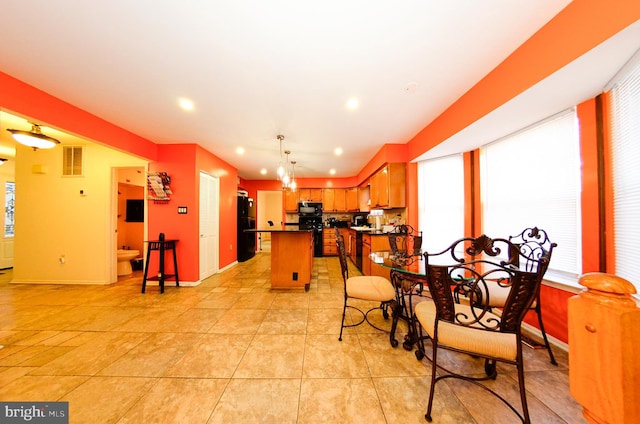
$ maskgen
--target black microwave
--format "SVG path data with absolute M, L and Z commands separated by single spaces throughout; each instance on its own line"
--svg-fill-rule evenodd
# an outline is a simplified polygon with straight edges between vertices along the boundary
M 298 216 L 322 216 L 322 203 L 302 202 L 298 206 Z

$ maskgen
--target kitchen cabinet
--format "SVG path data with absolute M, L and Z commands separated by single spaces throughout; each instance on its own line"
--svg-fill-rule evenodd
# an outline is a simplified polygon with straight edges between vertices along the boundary
M 354 265 L 355 263 L 356 265 L 356 252 L 357 254 L 356 245 L 356 231 L 354 230 L 348 229 L 347 232 L 346 242 L 347 250 L 347 254 L 350 258 Z
M 324 212 L 346 212 L 346 200 L 345 189 L 331 188 L 324 188 L 323 191 L 323 200 L 322 198 Z
M 286 213 L 298 213 L 298 192 L 295 192 L 290 189 L 284 189 L 284 209 Z
M 348 212 L 356 212 L 360 211 L 359 190 L 356 186 L 355 188 L 345 189 L 345 210 Z
M 398 208 L 405 207 L 406 163 L 388 163 L 370 178 L 370 204 L 371 208 Z
M 323 256 L 335 256 L 338 254 L 337 249 L 335 230 L 334 228 L 325 228 L 322 233 L 323 241 Z M 345 244 L 345 250 L 346 248 L 346 242 Z
M 362 254 L 362 271 L 363 275 L 372 275 L 381 276 L 386 278 L 390 278 L 390 270 L 378 264 L 373 264 L 369 257 L 371 252 L 389 250 L 390 248 L 387 234 L 372 234 L 365 232 L 362 237 L 363 241 Z
M 322 195 L 323 190 L 320 188 L 314 189 L 316 188 L 302 188 L 298 190 L 299 194 L 299 202 L 305 201 L 310 202 L 323 202 Z

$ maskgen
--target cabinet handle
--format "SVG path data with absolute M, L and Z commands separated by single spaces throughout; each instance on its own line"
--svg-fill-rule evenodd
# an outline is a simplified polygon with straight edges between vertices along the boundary
M 589 323 L 585 325 L 585 329 L 589 332 L 592 333 L 596 333 L 596 327 L 592 324 Z

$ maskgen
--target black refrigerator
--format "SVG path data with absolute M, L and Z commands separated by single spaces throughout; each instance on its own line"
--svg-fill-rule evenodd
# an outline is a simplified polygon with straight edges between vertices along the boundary
M 256 232 L 245 232 L 246 229 L 256 229 L 256 223 L 255 204 L 253 199 L 246 196 L 238 196 L 237 207 L 237 258 L 238 262 L 243 262 L 248 260 L 255 256 Z

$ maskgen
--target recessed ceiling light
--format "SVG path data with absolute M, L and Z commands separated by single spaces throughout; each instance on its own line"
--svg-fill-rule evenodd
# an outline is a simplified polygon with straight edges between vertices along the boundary
M 267 173 L 267 169 L 263 168 L 260 170 L 260 174 L 262 175 L 266 175 Z
M 245 149 L 241 146 L 236 148 L 236 153 L 240 155 L 243 155 L 245 153 Z
M 359 106 L 359 100 L 355 97 L 348 100 L 346 106 L 348 109 L 353 110 L 357 109 Z
M 336 174 L 336 170 L 334 169 L 330 169 L 329 173 L 332 175 L 335 175 Z
M 192 101 L 186 98 L 180 98 L 178 101 L 180 108 L 181 108 L 186 111 L 190 111 L 194 109 L 194 105 Z
M 411 82 L 409 83 L 408 83 L 404 90 L 406 94 L 413 94 L 417 91 L 418 87 L 418 83 L 416 82 Z
M 340 147 L 338 147 L 334 149 L 334 153 L 336 156 L 340 156 L 343 152 L 343 149 Z

